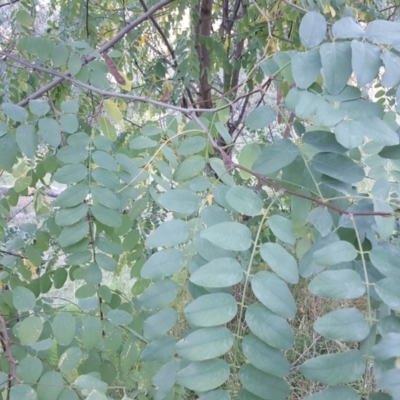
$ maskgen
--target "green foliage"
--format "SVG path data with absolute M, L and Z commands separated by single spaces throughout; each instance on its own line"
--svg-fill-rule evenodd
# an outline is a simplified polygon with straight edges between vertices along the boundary
M 82 2 L 53 0 L 39 12 L 30 0 L 2 4 L 2 14 L 0 114 L 0 334 L 1 338 L 0 395 L 6 399 L 71 400 L 136 399 L 269 400 L 292 399 L 298 377 L 313 383 L 301 395 L 308 400 L 350 399 L 399 399 L 400 278 L 398 217 L 400 165 L 399 160 L 400 24 L 394 17 L 400 7 L 390 3 L 329 1 L 308 2 L 306 7 L 287 1 L 161 1 L 147 5 L 141 1 Z M 314 337 L 300 337 L 296 332 L 304 309 L 301 296 L 313 296 L 332 305 L 313 318 Z M 292 359 L 302 341 L 318 348 L 318 340 L 339 344 L 338 351 L 322 351 L 315 357 Z M 26 220 L 18 220 L 22 210 L 27 210 Z

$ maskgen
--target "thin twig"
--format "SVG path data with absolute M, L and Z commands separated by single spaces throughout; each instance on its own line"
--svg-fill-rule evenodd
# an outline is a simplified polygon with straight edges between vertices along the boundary
M 9 374 L 9 379 L 13 379 L 20 383 L 21 381 L 18 377 L 16 371 L 17 363 L 14 358 L 11 351 L 11 342 L 7 329 L 7 324 L 3 316 L 0 313 L 0 322 L 2 329 L 1 333 L 3 345 L 5 350 L 6 355 L 9 361 L 11 369 L 11 371 Z

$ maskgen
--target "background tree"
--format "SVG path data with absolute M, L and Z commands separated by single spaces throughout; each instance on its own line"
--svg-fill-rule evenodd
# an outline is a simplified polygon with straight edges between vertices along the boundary
M 218 399 L 265 400 L 399 399 L 400 278 L 397 215 L 399 190 L 400 152 L 398 125 L 400 27 L 397 2 L 351 2 L 328 0 L 312 2 L 224 0 L 100 1 L 52 1 L 48 3 L 13 1 L 1 4 L 0 170 L 3 183 L 0 202 L 0 319 L 1 331 L 0 390 L 4 399 L 74 400 L 79 399 Z M 313 324 L 314 332 L 300 330 L 305 319 Z M 112 281 L 122 274 L 126 287 L 116 287 Z M 17 221 L 21 209 L 30 210 L 26 221 Z

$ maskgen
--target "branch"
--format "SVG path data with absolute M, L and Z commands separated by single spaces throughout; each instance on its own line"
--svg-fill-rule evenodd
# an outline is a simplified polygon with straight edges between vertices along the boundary
M 11 5 L 15 3 L 19 2 L 19 0 L 11 0 L 10 2 L 6 3 L 0 4 L 0 8 L 10 5 Z
M 202 112 L 216 112 L 231 106 L 234 102 L 213 109 L 201 108 L 188 108 L 176 106 L 149 98 L 134 95 L 118 93 L 102 90 L 73 78 L 68 74 L 61 73 L 55 70 L 43 67 L 18 58 L 10 53 L 4 51 L 0 51 L 0 55 L 13 60 L 20 64 L 32 69 L 48 73 L 57 77 L 49 84 L 18 104 L 29 102 L 30 99 L 36 98 L 37 93 L 41 92 L 43 94 L 53 87 L 52 84 L 56 81 L 60 82 L 67 81 L 76 86 L 81 87 L 105 97 L 122 98 L 131 101 L 135 101 L 147 103 L 187 114 L 193 111 Z
M 328 208 L 339 213 L 339 214 L 346 215 L 350 217 L 361 216 L 378 216 L 387 217 L 394 216 L 396 213 L 378 212 L 352 212 L 337 207 L 321 199 L 311 196 L 306 195 L 292 190 L 286 189 L 275 182 L 253 171 L 234 162 L 232 162 L 232 167 L 237 168 L 250 174 L 255 177 L 260 181 L 265 183 L 279 192 L 283 194 L 288 194 L 309 200 L 324 207 Z
M 1 333 L 3 346 L 7 357 L 11 367 L 11 371 L 9 374 L 9 379 L 13 379 L 17 381 L 19 383 L 22 381 L 17 377 L 16 370 L 17 363 L 14 358 L 11 351 L 11 342 L 7 329 L 7 324 L 3 316 L 0 313 L 0 322 L 2 329 Z
M 158 3 L 152 7 L 138 18 L 130 23 L 111 39 L 98 49 L 98 53 L 103 53 L 107 51 L 111 48 L 127 34 L 137 26 L 154 14 L 155 12 L 169 4 L 175 0 L 163 0 Z M 50 90 L 57 86 L 66 79 L 62 74 L 55 79 L 44 87 L 35 92 L 23 100 L 18 103 L 19 106 L 26 106 L 31 99 L 36 99 L 40 97 Z M 96 57 L 92 56 L 93 57 L 86 58 L 83 64 L 95 60 Z M 57 75 L 53 73 L 52 75 Z
M 232 161 L 228 154 L 218 144 L 214 139 L 209 131 L 194 112 L 192 115 L 193 118 L 205 132 L 213 148 L 222 156 L 222 160 L 228 172 L 236 168 L 248 173 L 267 185 L 272 188 L 283 194 L 289 194 L 298 197 L 303 198 L 337 212 L 342 215 L 346 215 L 350 217 L 363 216 L 375 216 L 388 217 L 396 215 L 396 213 L 378 212 L 352 212 L 337 207 L 321 199 L 311 196 L 310 196 L 287 189 L 278 184 L 272 180 L 267 178 L 260 174 L 255 172 Z
M 4 254 L 16 257 L 23 259 L 26 259 L 26 257 L 20 254 L 4 250 L 1 250 L 0 248 L 0 253 L 3 254 Z
M 175 53 L 164 32 L 161 28 L 160 26 L 153 16 L 149 16 L 150 21 L 151 21 L 156 29 L 159 33 L 163 40 L 170 54 L 174 61 L 174 65 L 176 68 L 177 64 L 175 54 Z M 148 8 L 144 1 L 145 0 L 139 0 L 145 12 L 147 12 Z

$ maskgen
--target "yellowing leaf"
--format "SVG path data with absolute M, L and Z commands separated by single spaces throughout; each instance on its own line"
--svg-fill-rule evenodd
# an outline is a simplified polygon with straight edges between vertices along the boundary
M 125 85 L 118 84 L 123 89 L 127 91 L 130 91 L 132 87 L 132 85 L 131 81 L 127 78 L 125 74 L 124 74 L 120 71 L 118 71 L 121 76 L 125 79 Z
M 109 99 L 105 99 L 107 100 L 104 100 L 103 105 L 104 110 L 111 119 L 118 123 L 119 122 L 121 121 L 123 117 L 121 112 L 117 104 L 113 101 Z
M 112 141 L 116 141 L 117 136 L 115 128 L 106 117 L 102 116 L 100 116 L 97 121 L 99 125 L 99 127 L 103 134 Z

